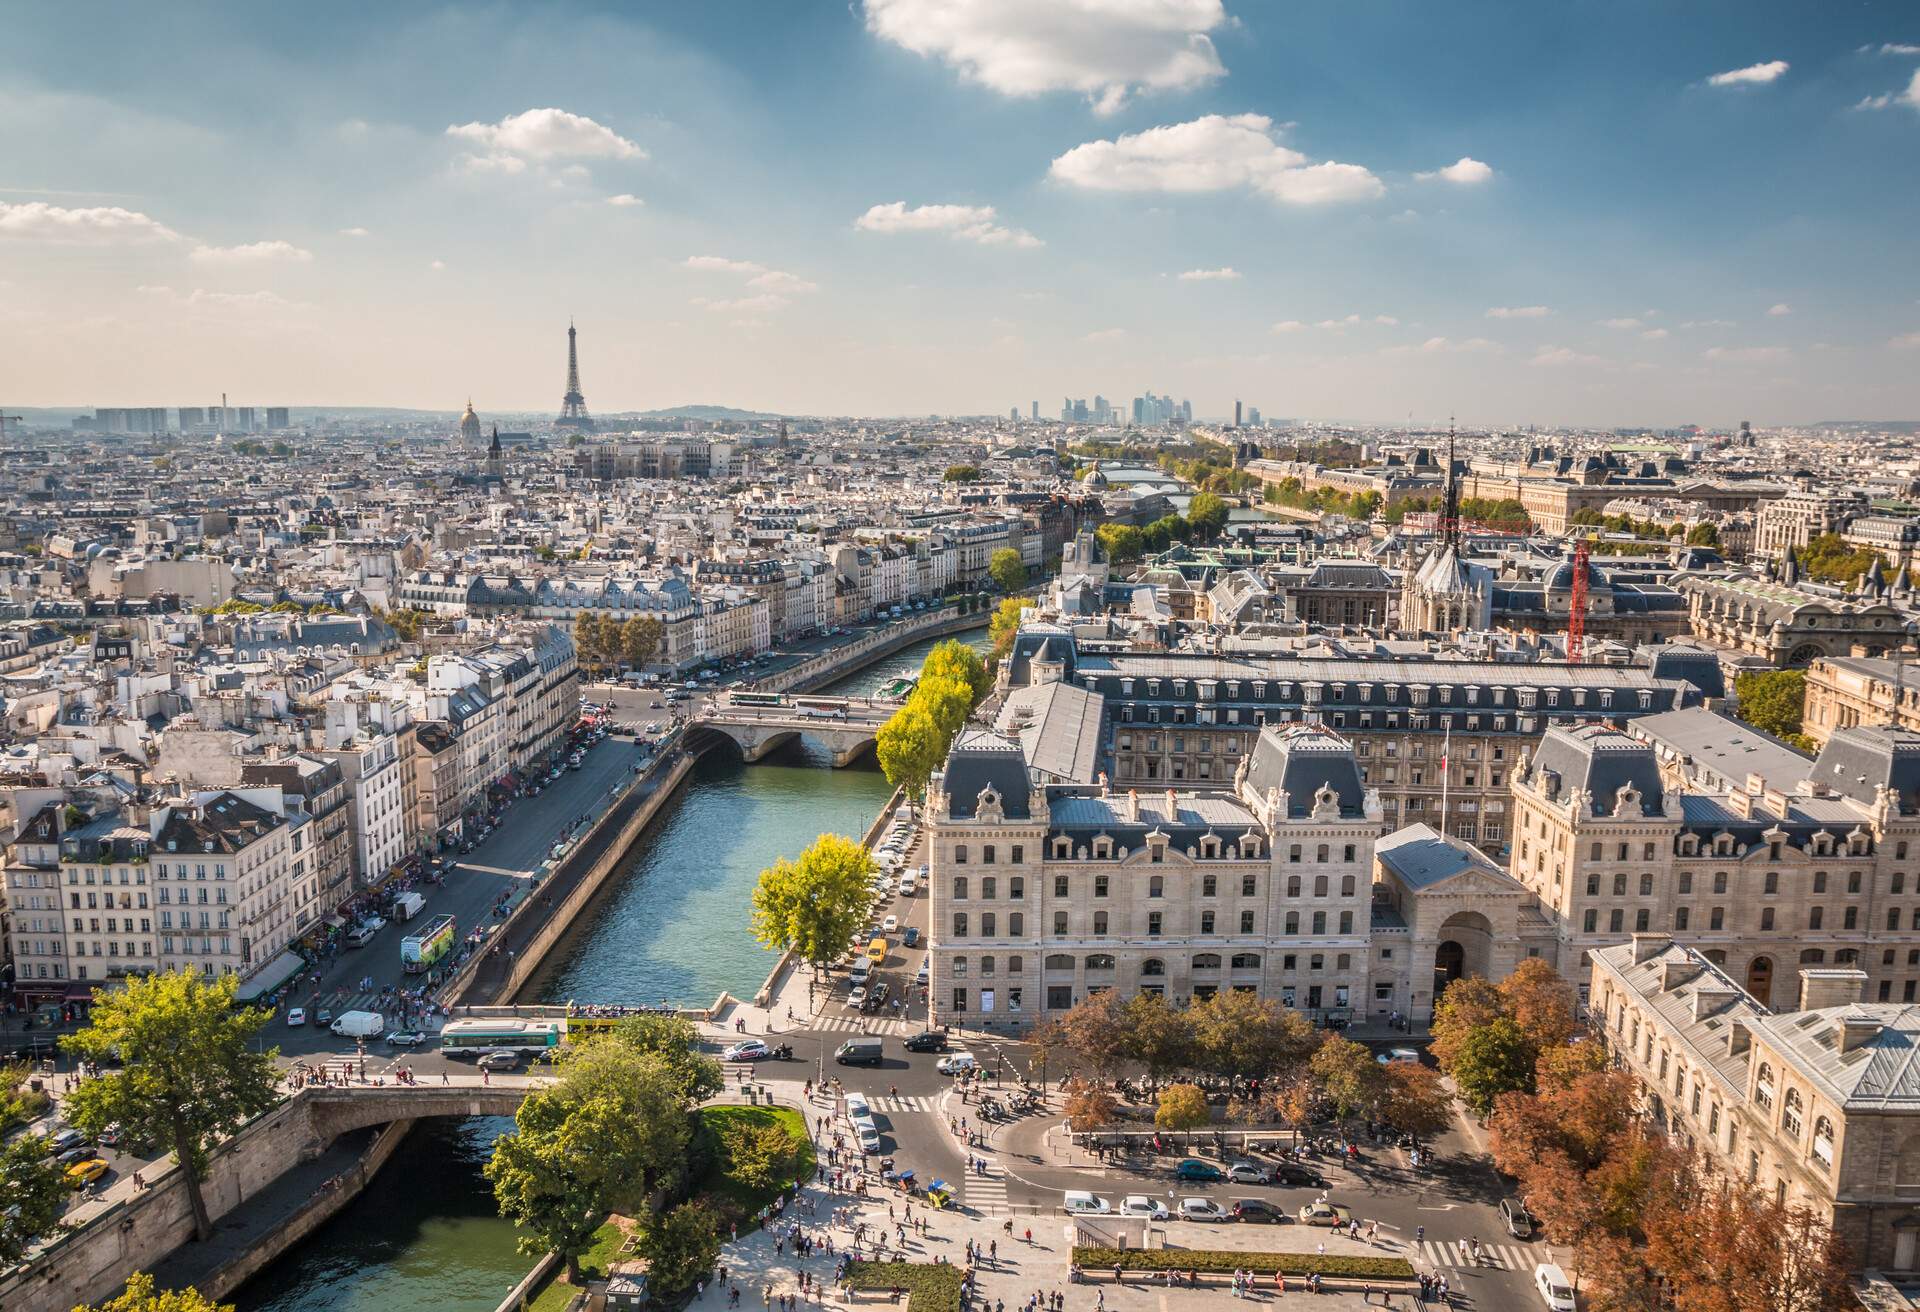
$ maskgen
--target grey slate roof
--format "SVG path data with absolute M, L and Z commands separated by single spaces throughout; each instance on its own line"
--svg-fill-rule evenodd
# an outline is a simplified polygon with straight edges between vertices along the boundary
M 1245 784 L 1263 797 L 1270 788 L 1287 792 L 1289 815 L 1304 816 L 1312 810 L 1316 794 L 1324 787 L 1331 789 L 1338 798 L 1342 816 L 1361 816 L 1366 792 L 1349 742 L 1323 726 L 1283 725 L 1264 727 L 1249 757 Z
M 1452 842 L 1425 824 L 1414 824 L 1378 839 L 1375 846 L 1376 858 L 1410 888 L 1422 891 L 1472 868 L 1507 879 L 1505 873 L 1479 852 Z
M 1548 729 L 1529 767 L 1536 780 L 1546 771 L 1559 775 L 1563 790 L 1588 790 L 1596 815 L 1614 815 L 1619 791 L 1630 783 L 1639 792 L 1641 814 L 1654 815 L 1661 811 L 1664 792 L 1656 756 L 1650 746 L 1608 726 L 1592 724 Z
M 1030 819 L 1030 785 L 1025 754 L 1019 743 L 990 733 L 974 731 L 958 735 L 945 764 L 944 787 L 948 801 L 948 818 L 969 819 L 976 815 L 979 794 L 990 786 L 999 794 L 1004 815 L 1009 819 Z
M 1631 722 L 1631 734 L 1671 751 L 1718 774 L 1735 787 L 1743 786 L 1748 775 L 1759 774 L 1769 786 L 1788 792 L 1808 776 L 1813 763 L 1781 741 L 1703 706 L 1638 717 Z
M 1900 812 L 1910 814 L 1920 809 L 1920 732 L 1889 726 L 1858 726 L 1834 731 L 1812 767 L 1811 778 L 1843 795 L 1863 803 L 1872 803 L 1877 786 L 1885 785 L 1897 795 Z
M 1015 689 L 1007 695 L 994 725 L 997 733 L 1019 739 L 1030 767 L 1057 782 L 1093 783 L 1098 772 L 1103 734 L 1104 697 L 1069 683 L 1052 682 Z
M 1842 1006 L 1766 1017 L 1754 1025 L 1830 1098 L 1847 1110 L 1920 1111 L 1920 1004 L 1856 1003 Z M 1836 1033 L 1843 1019 L 1878 1024 L 1878 1032 L 1848 1053 L 1840 1053 Z

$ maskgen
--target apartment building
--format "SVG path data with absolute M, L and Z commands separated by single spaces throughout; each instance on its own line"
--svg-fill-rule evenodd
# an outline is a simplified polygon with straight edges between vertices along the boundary
M 1920 1269 L 1920 1075 L 1910 1057 L 1920 1040 L 1920 1007 L 1861 1001 L 1866 974 L 1856 968 L 1800 968 L 1796 1005 L 1770 1010 L 1705 953 L 1662 932 L 1593 951 L 1588 989 L 1599 1034 L 1615 1059 L 1647 1088 L 1648 1113 L 1669 1132 L 1708 1151 L 1729 1176 L 1750 1182 L 1787 1205 L 1806 1205 L 1827 1220 L 1847 1245 L 1855 1270 L 1906 1274 Z
M 296 932 L 304 933 L 318 915 L 330 912 L 351 897 L 356 866 L 348 782 L 338 762 L 315 756 L 300 755 L 245 764 L 241 768 L 241 784 L 249 788 L 276 788 L 286 800 L 286 806 L 308 820 L 290 868 L 296 912 Z
M 1511 782 L 1516 829 L 1511 874 L 1536 896 L 1553 924 L 1558 968 L 1570 978 L 1584 976 L 1590 954 L 1638 932 L 1679 935 L 1766 1006 L 1775 998 L 1776 982 L 1799 967 L 1858 967 L 1867 975 L 1870 997 L 1881 1002 L 1914 1002 L 1920 992 L 1920 733 L 1905 729 L 1856 727 L 1835 732 L 1811 767 L 1809 780 L 1793 793 L 1764 784 L 1723 791 L 1678 790 L 1666 783 L 1653 747 L 1604 724 L 1551 729 Z
M 1803 481 L 1785 495 L 1760 507 L 1757 516 L 1754 553 L 1761 558 L 1777 559 L 1805 545 L 1815 537 L 1841 532 L 1853 517 L 1867 513 L 1870 507 L 1865 494 L 1855 491 L 1815 487 L 1809 482 Z
M 1817 657 L 1807 666 L 1802 731 L 1817 743 L 1824 743 L 1835 730 L 1861 724 L 1887 724 L 1920 729 L 1920 663 L 1893 657 Z
M 296 936 L 292 888 L 290 822 L 278 809 L 282 797 L 277 789 L 244 789 L 200 793 L 183 803 L 156 809 L 151 820 L 150 862 L 155 898 L 156 964 L 161 971 L 188 969 L 207 975 L 251 974 L 274 959 Z M 63 841 L 63 857 L 69 852 L 80 873 L 119 874 L 71 837 Z M 87 936 L 92 937 L 92 913 L 89 909 Z

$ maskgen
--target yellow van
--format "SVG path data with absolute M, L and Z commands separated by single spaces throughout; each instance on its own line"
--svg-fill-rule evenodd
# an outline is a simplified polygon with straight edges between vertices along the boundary
M 867 948 L 866 955 L 876 967 L 883 964 L 888 952 L 888 942 L 884 936 L 877 936 L 872 939 Z

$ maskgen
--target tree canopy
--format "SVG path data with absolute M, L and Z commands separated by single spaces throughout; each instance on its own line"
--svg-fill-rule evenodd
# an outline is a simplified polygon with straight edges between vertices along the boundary
M 1026 586 L 1027 572 L 1018 549 L 1007 547 L 995 550 L 989 560 L 988 574 L 1003 591 L 1014 594 Z
M 152 1274 L 137 1272 L 128 1279 L 123 1292 L 97 1306 L 77 1306 L 73 1312 L 234 1312 L 234 1305 L 217 1303 L 201 1294 L 193 1286 L 180 1290 L 158 1290 Z
M 1791 741 L 1801 736 L 1805 699 L 1805 672 L 1795 669 L 1744 672 L 1736 677 L 1735 688 L 1739 716 L 1757 728 L 1776 737 Z
M 641 1238 L 639 1253 L 648 1260 L 650 1288 L 668 1296 L 679 1294 L 692 1288 L 695 1283 L 714 1268 L 721 1250 L 718 1219 L 710 1208 L 699 1202 L 688 1202 L 673 1208 L 657 1218 Z
M 1229 509 L 1220 497 L 1209 491 L 1199 491 L 1191 499 L 1185 518 L 1198 536 L 1209 539 L 1217 535 L 1228 521 Z
M 37 1239 L 56 1229 L 71 1194 L 61 1168 L 50 1156 L 47 1139 L 29 1132 L 0 1143 L 0 1199 L 8 1200 L 0 1209 L 0 1269 L 20 1261 Z
M 1024 610 L 1031 607 L 1031 602 L 1021 597 L 1008 597 L 1001 600 L 990 621 L 991 654 L 995 660 L 1004 659 L 1010 652 L 1022 620 Z
M 1157 1128 L 1173 1132 L 1182 1132 L 1200 1128 L 1210 1123 L 1211 1113 L 1205 1093 L 1196 1085 L 1183 1083 L 1166 1086 L 1159 1094 L 1154 1119 Z
M 859 842 L 836 834 L 822 834 L 793 862 L 783 857 L 762 871 L 752 897 L 751 924 L 757 941 L 774 950 L 791 951 L 813 966 L 816 977 L 843 954 L 852 934 L 866 924 L 871 901 L 872 859 Z
M 944 761 L 949 740 L 924 705 L 902 705 L 876 733 L 876 758 L 889 784 L 905 790 L 910 798 L 923 798 L 932 773 L 939 769 Z
M 205 978 L 185 970 L 128 980 L 122 989 L 96 991 L 89 1026 L 62 1040 L 62 1047 L 80 1058 L 103 1063 L 102 1073 L 69 1092 L 64 1106 L 70 1123 L 94 1136 L 118 1121 L 129 1138 L 167 1146 L 182 1167 L 197 1234 L 203 1241 L 213 1233 L 202 1190 L 211 1148 L 245 1121 L 271 1107 L 276 1100 L 275 1049 L 254 1052 L 251 1045 L 272 1013 L 236 1004 L 237 975 Z

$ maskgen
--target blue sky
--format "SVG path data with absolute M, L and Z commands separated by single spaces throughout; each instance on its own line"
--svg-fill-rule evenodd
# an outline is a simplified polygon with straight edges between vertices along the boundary
M 12 9 L 0 72 L 0 321 L 11 340 L 0 399 L 18 404 L 332 403 L 551 409 L 558 403 L 567 316 L 580 323 L 588 404 L 605 410 L 709 402 L 824 414 L 981 413 L 1080 396 L 1170 392 L 1212 416 L 1241 398 L 1275 416 L 1610 424 L 1920 417 L 1920 12 L 1911 3 L 1320 4 L 1207 0 L 742 0 L 701 4 L 24 6 Z

